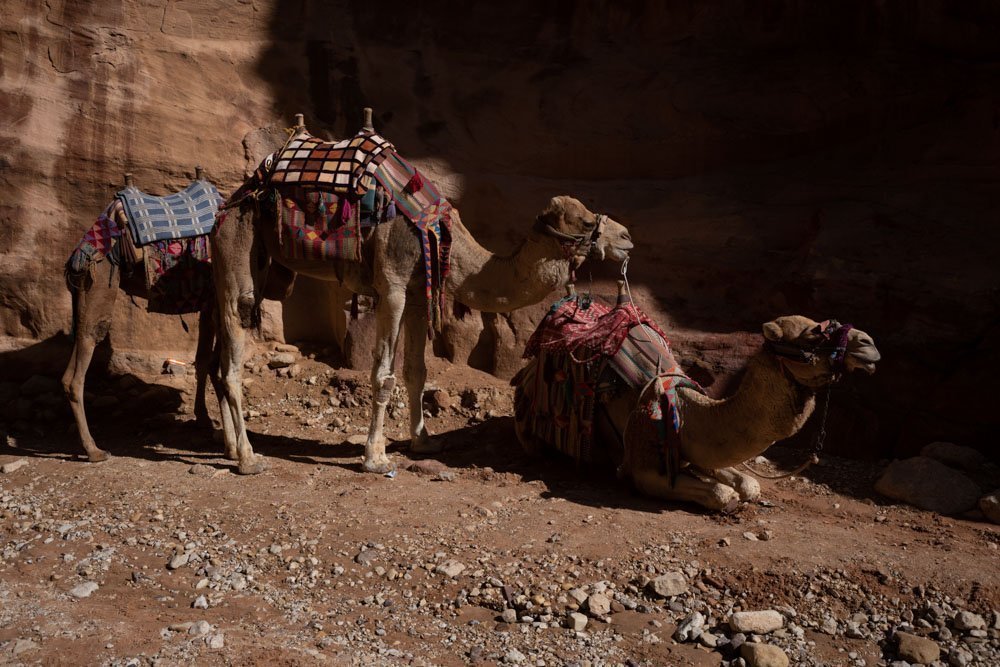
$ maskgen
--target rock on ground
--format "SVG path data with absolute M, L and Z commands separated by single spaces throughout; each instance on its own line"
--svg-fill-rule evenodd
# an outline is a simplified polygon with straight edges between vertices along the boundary
M 907 459 L 893 461 L 886 469 L 875 485 L 875 490 L 887 497 L 905 502 L 920 508 L 944 514 L 957 514 L 975 507 L 981 493 L 977 484 L 963 474 L 931 458 L 919 456 Z
M 14 461 L 3 464 L 0 468 L 0 472 L 5 473 L 3 474 L 11 473 L 19 469 L 28 465 L 27 460 L 23 459 L 19 459 Z
M 940 656 L 940 648 L 933 640 L 913 634 L 902 632 L 897 632 L 896 637 L 898 644 L 898 653 L 899 657 L 912 663 L 930 664 L 938 660 Z
M 986 518 L 994 523 L 1000 524 L 1000 488 L 980 498 L 978 505 L 980 510 Z
M 761 611 L 734 612 L 730 618 L 729 623 L 734 632 L 766 634 L 774 631 L 784 626 L 784 618 L 779 612 L 772 610 L 765 610 Z
M 948 442 L 932 442 L 921 449 L 920 456 L 929 457 L 954 468 L 973 472 L 987 462 L 985 455 L 975 449 Z
M 582 631 L 587 627 L 588 619 L 585 615 L 578 612 L 573 612 L 567 615 L 567 627 L 578 632 Z
M 611 610 L 611 602 L 609 598 L 603 594 L 599 593 L 596 593 L 589 596 L 587 600 L 587 607 L 590 613 L 595 616 L 605 616 L 609 614 Z
M 782 649 L 776 646 L 751 642 L 742 645 L 740 649 L 740 655 L 746 662 L 749 667 L 787 667 L 789 664 L 789 659 Z
M 688 587 L 685 576 L 681 572 L 673 571 L 657 577 L 648 583 L 647 589 L 659 596 L 665 598 L 680 595 L 687 591 Z
M 93 593 L 98 590 L 99 586 L 96 582 L 84 582 L 72 588 L 69 592 L 70 595 L 77 598 L 87 598 Z

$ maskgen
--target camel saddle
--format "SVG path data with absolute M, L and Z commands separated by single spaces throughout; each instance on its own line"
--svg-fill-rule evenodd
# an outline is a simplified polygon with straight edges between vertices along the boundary
M 185 239 L 205 235 L 211 232 L 215 223 L 215 216 L 223 200 L 215 186 L 204 180 L 196 180 L 181 191 L 161 197 L 150 195 L 131 185 L 117 193 L 116 197 L 122 203 L 133 242 L 140 247 L 159 241 Z
M 680 386 L 703 390 L 682 371 L 671 351 L 665 333 L 640 309 L 628 301 L 611 308 L 586 296 L 572 295 L 555 303 L 526 344 L 524 357 L 533 360 L 510 381 L 516 387 L 515 418 L 521 430 L 581 463 L 594 464 L 602 458 L 594 449 L 595 420 L 605 418 L 600 407 L 604 401 L 628 387 L 639 393 L 639 404 L 635 406 L 626 433 L 618 433 L 618 447 L 625 447 L 641 438 L 657 439 L 661 444 L 663 471 L 673 478 L 679 468 L 679 432 L 681 420 L 676 404 L 676 391 Z
M 270 173 L 270 183 L 275 186 L 287 185 L 316 187 L 345 195 L 362 196 L 372 187 L 375 171 L 389 153 L 395 149 L 388 140 L 372 132 L 363 131 L 348 139 L 337 142 L 326 142 L 303 131 L 290 139 L 277 155 Z

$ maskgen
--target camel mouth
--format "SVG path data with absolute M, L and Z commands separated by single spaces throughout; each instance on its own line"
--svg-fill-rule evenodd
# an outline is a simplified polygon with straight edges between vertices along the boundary
M 610 260 L 617 262 L 622 262 L 629 258 L 629 251 L 634 247 L 630 244 L 627 248 L 614 246 L 608 248 L 607 255 Z
M 875 361 L 853 355 L 849 355 L 846 360 L 848 370 L 853 371 L 859 370 L 864 372 L 869 375 L 873 375 L 876 370 L 876 365 Z

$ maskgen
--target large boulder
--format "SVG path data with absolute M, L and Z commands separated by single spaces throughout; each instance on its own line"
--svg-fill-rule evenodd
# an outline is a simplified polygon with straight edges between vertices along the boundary
M 982 467 L 987 461 L 985 455 L 973 448 L 959 445 L 949 442 L 938 441 L 927 444 L 921 451 L 919 455 L 935 459 L 951 467 L 966 471 L 975 471 Z
M 990 493 L 979 499 L 979 508 L 987 519 L 995 523 L 1000 524 L 1000 488 Z
M 918 456 L 907 459 L 893 461 L 886 469 L 875 485 L 875 490 L 884 496 L 910 504 L 920 508 L 944 514 L 956 514 L 972 509 L 976 504 L 981 494 L 979 486 L 965 475 L 934 459 L 924 456 Z

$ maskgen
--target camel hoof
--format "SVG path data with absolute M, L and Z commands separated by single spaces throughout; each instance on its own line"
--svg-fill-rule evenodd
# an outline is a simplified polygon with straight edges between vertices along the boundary
M 88 458 L 90 462 L 95 463 L 103 462 L 109 459 L 110 455 L 106 452 L 99 449 L 97 449 L 91 452 L 88 452 Z
M 264 472 L 267 468 L 267 464 L 262 459 L 258 458 L 257 459 L 245 462 L 240 462 L 238 469 L 238 473 L 242 475 L 255 475 Z
M 395 466 L 389 459 L 370 461 L 366 459 L 363 463 L 362 467 L 365 472 L 384 474 L 396 469 Z
M 444 448 L 444 443 L 439 439 L 432 439 L 425 435 L 415 438 L 411 440 L 410 449 L 413 453 L 428 454 L 434 454 L 442 452 Z
M 224 455 L 227 460 L 234 461 L 238 461 L 239 457 L 238 452 L 232 451 L 227 451 Z

